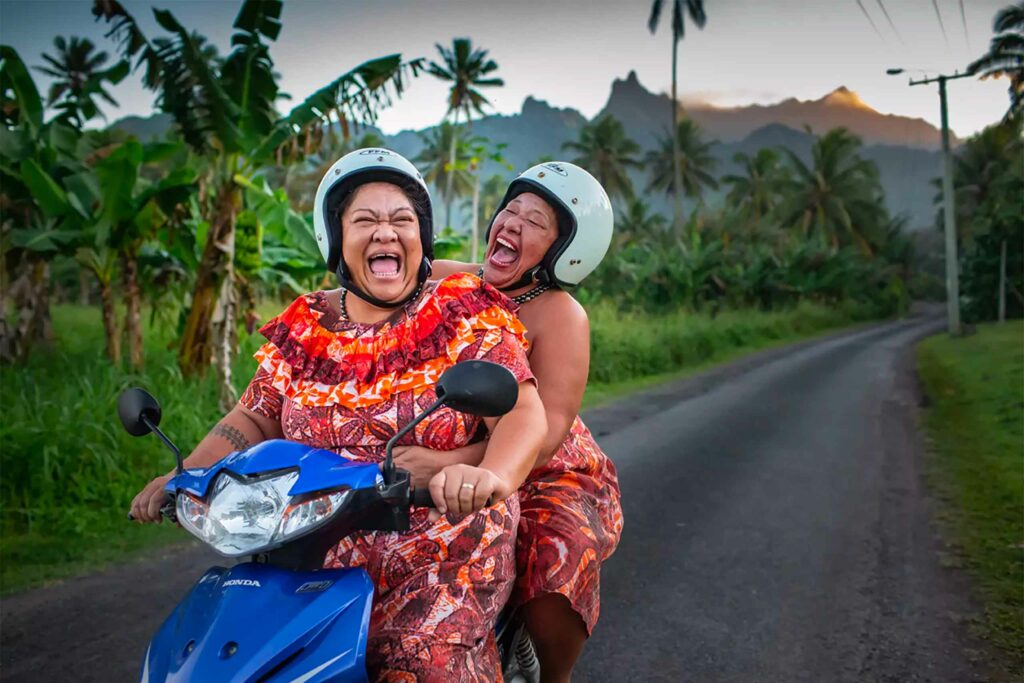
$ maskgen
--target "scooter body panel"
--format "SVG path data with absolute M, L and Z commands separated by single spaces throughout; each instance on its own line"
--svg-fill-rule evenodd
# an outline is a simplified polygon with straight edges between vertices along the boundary
M 159 629 L 146 653 L 140 680 L 144 683 L 191 681 L 198 683 L 273 683 L 279 681 L 362 683 L 366 681 L 365 655 L 374 585 L 362 569 L 344 569 L 297 572 L 251 561 L 231 568 L 213 567 L 201 578 Z

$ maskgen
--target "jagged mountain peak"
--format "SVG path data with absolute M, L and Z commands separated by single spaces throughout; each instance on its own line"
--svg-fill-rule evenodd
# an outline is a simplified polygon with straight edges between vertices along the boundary
M 874 112 L 876 110 L 862 100 L 858 94 L 844 86 L 840 86 L 828 94 L 819 101 L 825 105 L 851 108 Z

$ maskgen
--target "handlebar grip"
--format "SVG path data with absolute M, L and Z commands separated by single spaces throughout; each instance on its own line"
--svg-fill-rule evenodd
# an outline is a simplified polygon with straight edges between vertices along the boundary
M 434 502 L 431 496 L 429 488 L 417 488 L 411 490 L 410 502 L 413 507 L 423 507 L 432 508 L 436 507 Z
M 160 515 L 172 522 L 176 522 L 176 508 L 175 501 L 172 496 L 168 496 L 165 502 L 161 507 L 159 511 Z M 127 519 L 130 521 L 136 521 L 134 516 L 130 510 L 127 514 Z

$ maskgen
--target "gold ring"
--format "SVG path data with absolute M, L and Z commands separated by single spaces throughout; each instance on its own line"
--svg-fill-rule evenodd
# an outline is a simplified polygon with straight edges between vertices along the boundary
M 467 483 L 463 483 L 460 488 L 464 488 L 475 489 L 475 485 L 473 484 Z

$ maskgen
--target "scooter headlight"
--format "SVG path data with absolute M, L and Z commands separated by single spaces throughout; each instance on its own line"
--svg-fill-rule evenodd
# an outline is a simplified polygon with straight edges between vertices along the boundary
M 224 555 L 232 557 L 253 554 L 269 549 L 311 530 L 327 521 L 344 503 L 351 491 L 336 491 L 309 498 L 291 497 L 288 493 L 298 478 L 298 472 L 293 471 L 255 479 L 238 479 L 225 472 L 218 476 L 205 502 L 183 491 L 177 497 L 178 520 L 186 529 Z

